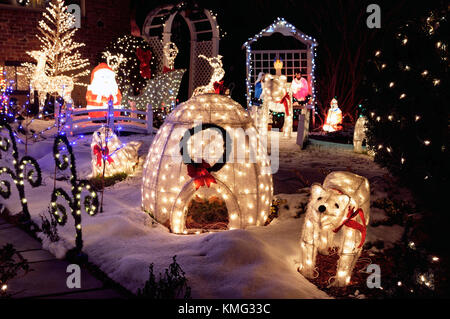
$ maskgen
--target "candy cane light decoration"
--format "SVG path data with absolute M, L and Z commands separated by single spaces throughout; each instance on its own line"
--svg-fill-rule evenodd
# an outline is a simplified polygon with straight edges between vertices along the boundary
M 317 253 L 325 255 L 329 253 L 328 249 L 337 247 L 339 256 L 336 273 L 332 285 L 341 287 L 349 284 L 354 266 L 360 255 L 365 240 L 367 226 L 369 222 L 370 210 L 370 189 L 368 180 L 364 177 L 348 172 L 335 171 L 329 174 L 325 179 L 323 185 L 313 184 L 302 231 L 300 244 L 301 248 L 301 259 L 299 270 L 305 277 L 312 278 L 317 276 L 315 264 Z

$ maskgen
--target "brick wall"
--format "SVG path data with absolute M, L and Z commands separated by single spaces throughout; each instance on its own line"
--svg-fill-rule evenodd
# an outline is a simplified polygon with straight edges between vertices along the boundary
M 99 55 L 106 46 L 114 39 L 123 34 L 130 34 L 130 0 L 85 0 L 85 15 L 81 21 L 81 28 L 76 31 L 75 38 L 76 41 L 86 43 L 85 47 L 80 48 L 83 57 L 89 59 L 91 71 L 97 64 Z M 7 61 L 25 61 L 34 62 L 26 53 L 26 51 L 39 49 L 40 43 L 36 37 L 38 21 L 42 19 L 42 14 L 43 10 L 13 7 L 5 5 L 0 5 L 0 65 Z M 85 105 L 84 97 L 86 92 L 86 88 L 77 86 L 72 94 L 75 103 Z M 87 85 L 90 77 L 85 77 L 84 81 Z

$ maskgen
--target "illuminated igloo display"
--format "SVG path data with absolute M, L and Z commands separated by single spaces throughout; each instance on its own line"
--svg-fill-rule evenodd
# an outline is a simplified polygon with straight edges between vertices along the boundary
M 195 96 L 180 105 L 169 115 L 152 142 L 144 167 L 142 189 L 142 207 L 158 221 L 168 227 L 175 233 L 188 233 L 196 231 L 185 226 L 189 203 L 195 198 L 219 198 L 225 203 L 228 216 L 227 229 L 243 228 L 254 225 L 263 225 L 270 212 L 273 190 L 270 162 L 266 148 L 260 138 L 249 114 L 242 106 L 227 96 L 210 93 Z

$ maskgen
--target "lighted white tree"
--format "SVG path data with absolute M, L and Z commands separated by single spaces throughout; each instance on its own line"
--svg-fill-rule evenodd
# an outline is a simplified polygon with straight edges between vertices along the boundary
M 45 12 L 43 12 L 43 20 L 39 21 L 38 29 L 40 33 L 37 36 L 41 43 L 40 51 L 45 57 L 45 68 L 37 71 L 35 65 L 28 63 L 23 64 L 27 67 L 27 75 L 31 80 L 31 82 L 42 82 L 43 77 L 51 81 L 52 77 L 63 76 L 71 78 L 74 85 L 86 85 L 78 81 L 80 78 L 89 74 L 88 66 L 90 65 L 88 59 L 83 59 L 78 49 L 86 44 L 75 42 L 73 38 L 77 29 L 73 27 L 75 24 L 75 17 L 69 12 L 64 4 L 64 0 L 52 0 L 48 5 Z M 40 85 L 39 89 L 48 93 L 55 93 L 50 86 Z M 36 51 L 31 51 L 27 54 L 36 59 Z

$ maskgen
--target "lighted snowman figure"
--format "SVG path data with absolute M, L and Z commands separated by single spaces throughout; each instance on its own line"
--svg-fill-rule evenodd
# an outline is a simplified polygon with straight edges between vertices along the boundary
M 119 173 L 125 173 L 129 175 L 133 173 L 139 161 L 138 152 L 141 142 L 132 141 L 127 143 L 122 143 L 114 132 L 110 128 L 102 127 L 93 133 L 91 145 L 92 165 L 92 177 L 102 176 L 104 169 L 105 173 L 105 177 L 112 176 Z
M 292 133 L 293 117 L 292 99 L 290 95 L 290 87 L 287 82 L 287 78 L 285 75 L 281 75 L 281 70 L 283 66 L 283 62 L 277 59 L 274 63 L 274 67 L 276 71 L 276 75 L 269 74 L 265 74 L 264 80 L 262 97 L 263 99 L 263 106 L 261 109 L 262 114 L 258 116 L 259 120 L 259 128 L 262 135 L 267 134 L 267 125 L 269 122 L 269 111 L 280 112 L 284 112 L 285 116 L 283 128 L 283 137 L 290 137 Z
M 342 112 L 339 108 L 338 106 L 338 102 L 336 98 L 333 98 L 330 103 L 330 108 L 328 111 L 326 121 L 324 125 L 323 126 L 323 130 L 329 132 L 340 130 L 343 118 L 342 117 Z
M 242 106 L 227 96 L 214 93 L 202 93 L 194 96 L 186 102 L 180 104 L 167 118 L 159 130 L 150 148 L 144 166 L 142 188 L 142 207 L 159 222 L 165 225 L 174 233 L 190 233 L 199 231 L 186 226 L 189 204 L 194 198 L 202 198 L 207 200 L 213 197 L 218 198 L 225 203 L 228 216 L 227 229 L 245 228 L 249 226 L 263 225 L 270 212 L 273 190 L 270 162 L 265 148 L 249 114 Z

